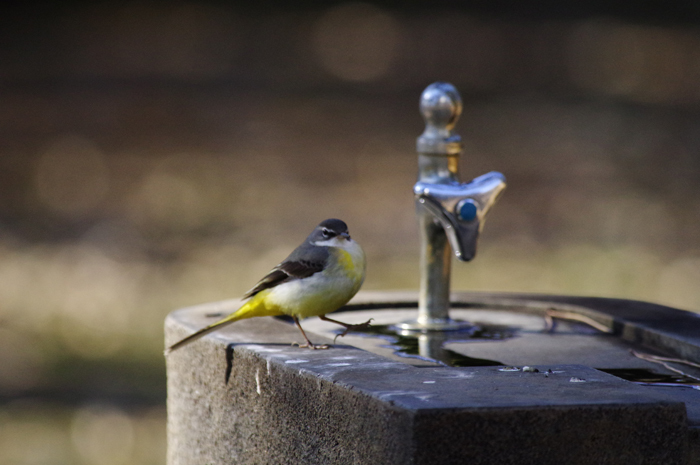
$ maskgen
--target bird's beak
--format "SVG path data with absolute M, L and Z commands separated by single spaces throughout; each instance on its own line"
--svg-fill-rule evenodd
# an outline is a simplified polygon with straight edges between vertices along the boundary
M 344 232 L 339 235 L 347 240 L 350 240 L 351 238 L 351 237 L 348 232 Z

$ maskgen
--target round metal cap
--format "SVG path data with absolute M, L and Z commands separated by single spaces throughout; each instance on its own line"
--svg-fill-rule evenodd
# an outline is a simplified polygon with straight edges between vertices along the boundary
M 420 111 L 426 123 L 426 128 L 423 134 L 417 139 L 417 152 L 427 154 L 440 154 L 449 155 L 461 153 L 462 147 L 460 136 L 452 133 L 454 127 L 462 112 L 462 100 L 457 90 L 453 85 L 443 82 L 436 82 L 427 87 L 422 93 L 420 101 Z

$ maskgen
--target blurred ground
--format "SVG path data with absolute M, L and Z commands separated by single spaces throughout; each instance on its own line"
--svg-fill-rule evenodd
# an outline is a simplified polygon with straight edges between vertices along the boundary
M 696 25 L 697 13 L 677 4 L 665 15 L 595 10 L 504 15 L 464 5 L 459 9 L 398 9 L 393 5 L 343 4 L 246 10 L 223 3 L 135 4 L 72 4 L 61 8 L 35 7 L 7 11 L 0 19 L 0 462 L 11 464 L 147 464 L 164 462 L 164 373 L 162 357 L 162 322 L 168 311 L 188 305 L 237 297 L 290 252 L 319 220 L 342 217 L 368 253 L 369 267 L 365 289 L 417 288 L 417 232 L 411 190 L 417 171 L 414 143 L 424 127 L 416 106 L 423 87 L 436 80 L 449 80 L 461 90 L 466 110 L 456 130 L 466 140 L 461 172 L 464 180 L 494 169 L 507 174 L 509 188 L 490 215 L 474 263 L 454 265 L 453 289 L 517 291 L 623 297 L 657 302 L 691 310 L 700 310 L 700 30 Z

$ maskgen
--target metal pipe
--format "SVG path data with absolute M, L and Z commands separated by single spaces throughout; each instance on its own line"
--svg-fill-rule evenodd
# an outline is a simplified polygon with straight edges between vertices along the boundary
M 418 181 L 433 184 L 447 184 L 458 183 L 459 157 L 462 151 L 461 137 L 452 131 L 462 112 L 462 103 L 460 95 L 452 85 L 445 83 L 434 83 L 422 93 L 419 107 L 426 124 L 425 132 L 417 139 L 416 147 L 418 154 Z M 421 208 L 418 212 L 421 243 L 420 272 L 419 314 L 417 322 L 424 327 L 441 327 L 449 323 L 449 302 L 451 271 L 451 251 L 445 231 L 429 212 Z

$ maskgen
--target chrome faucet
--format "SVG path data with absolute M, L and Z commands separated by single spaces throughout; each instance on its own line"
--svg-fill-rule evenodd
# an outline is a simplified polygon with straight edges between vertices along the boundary
M 418 163 L 419 167 L 418 182 L 413 186 L 421 235 L 421 244 L 419 314 L 417 320 L 396 325 L 401 329 L 411 331 L 437 331 L 458 330 L 470 324 L 450 319 L 449 314 L 451 251 L 460 261 L 469 261 L 475 256 L 477 240 L 484 224 L 485 216 L 506 187 L 505 177 L 500 172 L 491 172 L 478 177 L 467 183 L 459 183 L 459 159 L 462 149 L 461 137 L 452 131 L 462 111 L 462 103 L 460 95 L 450 83 L 436 82 L 427 87 L 421 95 L 420 110 L 426 123 L 425 131 L 417 140 Z

